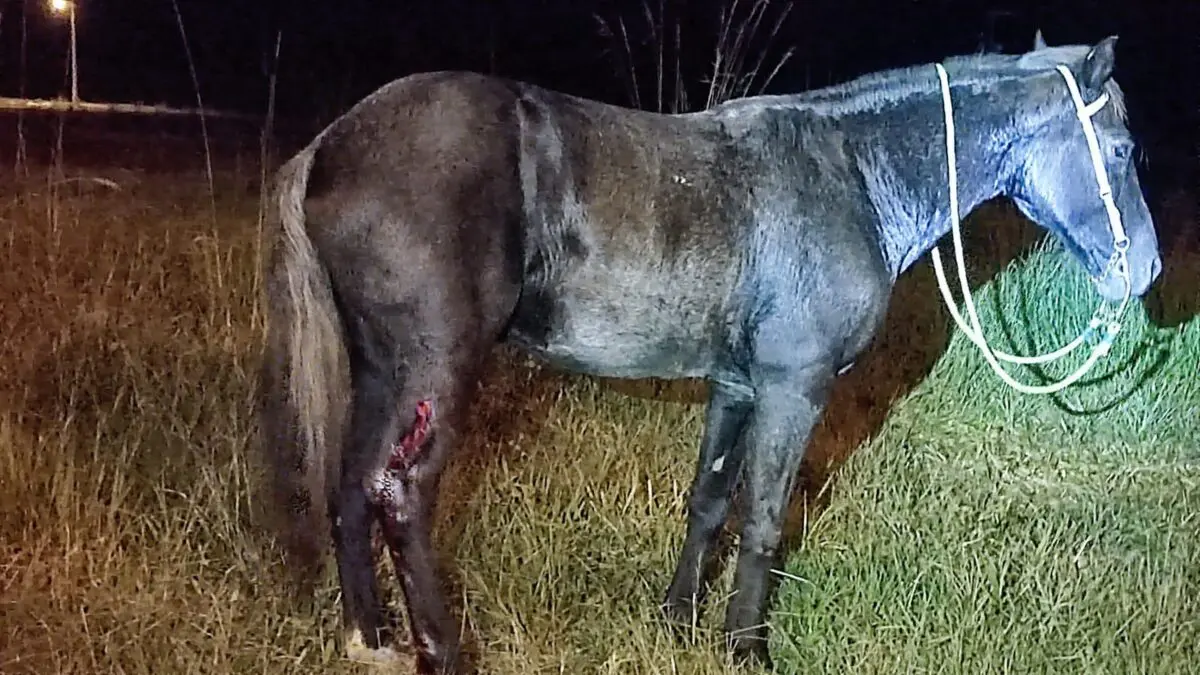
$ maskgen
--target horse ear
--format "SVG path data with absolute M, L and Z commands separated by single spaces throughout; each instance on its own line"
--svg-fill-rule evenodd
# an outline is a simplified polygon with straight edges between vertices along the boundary
M 1037 51 L 1042 49 L 1049 48 L 1045 40 L 1042 32 L 1040 28 L 1037 30 L 1034 38 L 1033 51 Z
M 1114 35 L 1105 38 L 1092 48 L 1084 59 L 1080 72 L 1080 80 L 1087 87 L 1095 89 L 1101 87 L 1112 75 L 1115 65 L 1115 48 L 1118 37 Z

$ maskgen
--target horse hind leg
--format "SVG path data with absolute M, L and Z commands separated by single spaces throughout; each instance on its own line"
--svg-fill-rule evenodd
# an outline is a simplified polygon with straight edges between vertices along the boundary
M 426 293 L 421 296 L 387 304 L 354 302 L 355 309 L 346 311 L 355 384 L 352 442 L 347 446 L 344 465 L 343 495 L 338 504 L 362 505 L 377 520 L 405 598 L 418 673 L 463 673 L 458 622 L 453 620 L 437 571 L 431 538 L 436 493 L 446 461 L 459 444 L 478 377 L 503 323 L 476 320 L 477 313 L 445 306 L 452 293 Z M 370 626 L 376 615 L 366 607 L 366 599 L 375 600 L 367 582 L 348 570 L 342 581 L 349 614 L 351 636 L 358 625 Z M 372 643 L 364 630 L 366 648 L 381 649 L 379 641 Z M 341 518 L 343 532 L 359 526 Z M 351 550 L 346 548 L 347 560 L 360 565 Z M 357 587 L 364 601 L 359 603 L 352 594 Z M 343 307 L 352 304 L 343 297 Z
M 373 466 L 375 449 L 385 445 L 400 422 L 392 412 L 394 397 L 389 383 L 372 369 L 365 367 L 361 358 L 352 357 L 353 406 L 338 491 L 330 502 L 333 521 L 335 552 L 342 595 L 345 655 L 354 662 L 383 663 L 398 660 L 399 654 L 387 644 L 376 581 L 374 554 L 371 544 L 371 528 L 376 518 L 376 509 L 369 501 L 364 483 Z
M 471 399 L 485 361 L 514 312 L 521 289 L 520 254 L 514 219 L 517 208 L 499 180 L 484 185 L 474 206 L 479 222 L 465 222 L 464 204 L 439 197 L 458 177 L 433 175 L 429 194 L 418 199 L 399 186 L 324 196 L 319 204 L 329 224 L 325 254 L 345 332 L 355 386 L 350 441 L 343 450 L 343 502 L 362 506 L 377 521 L 404 594 L 418 673 L 459 674 L 465 672 L 460 650 L 459 626 L 453 619 L 436 570 L 431 535 L 436 494 L 446 460 L 459 443 Z M 365 600 L 377 601 L 366 583 L 346 574 L 342 592 L 348 596 L 356 582 L 364 600 L 355 611 L 360 625 L 369 627 L 374 620 Z M 366 202 L 386 209 L 383 215 L 345 207 Z M 366 647 L 382 646 L 364 631 Z M 343 519 L 342 528 L 357 527 Z
M 437 488 L 447 459 L 460 442 L 460 434 L 466 420 L 467 407 L 482 358 L 468 358 L 469 363 L 451 363 L 449 368 L 428 367 L 410 374 L 398 388 L 392 410 L 399 425 L 389 425 L 389 445 L 377 456 L 372 469 L 364 476 L 363 488 L 379 520 L 396 575 L 404 593 L 418 673 L 461 673 L 459 628 L 452 618 L 435 565 L 431 535 Z M 436 363 L 443 360 L 427 354 L 417 360 Z

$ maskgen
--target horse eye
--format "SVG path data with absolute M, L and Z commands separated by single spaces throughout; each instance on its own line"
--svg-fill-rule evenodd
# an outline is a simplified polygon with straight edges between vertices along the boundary
M 1114 147 L 1113 152 L 1116 158 L 1124 160 L 1129 157 L 1132 148 L 1127 144 L 1119 144 Z

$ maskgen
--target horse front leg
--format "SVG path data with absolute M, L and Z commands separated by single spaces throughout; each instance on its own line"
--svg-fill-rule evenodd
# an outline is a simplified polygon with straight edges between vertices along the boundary
M 744 394 L 732 391 L 718 383 L 713 383 L 707 405 L 704 432 L 689 498 L 689 510 L 686 535 L 663 608 L 669 620 L 681 625 L 693 625 L 704 596 L 705 572 L 720 530 L 727 518 L 733 491 L 742 466 L 745 446 L 740 440 L 752 404 Z
M 824 366 L 780 373 L 757 387 L 757 395 L 745 434 L 747 447 L 744 471 L 744 516 L 734 583 L 734 594 L 728 605 L 725 626 L 734 657 L 758 661 L 770 668 L 765 617 L 772 590 L 771 571 L 777 563 L 783 522 L 796 477 L 814 428 L 824 408 L 832 381 L 832 373 Z

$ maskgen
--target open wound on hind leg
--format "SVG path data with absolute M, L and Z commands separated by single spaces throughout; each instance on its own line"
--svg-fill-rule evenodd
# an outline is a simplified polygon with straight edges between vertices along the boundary
M 419 459 L 432 428 L 434 409 L 432 400 L 423 400 L 417 403 L 413 425 L 392 448 L 384 465 L 368 477 L 366 487 L 369 498 L 373 504 L 382 509 L 390 518 L 402 518 L 404 496 L 403 489 Z

